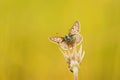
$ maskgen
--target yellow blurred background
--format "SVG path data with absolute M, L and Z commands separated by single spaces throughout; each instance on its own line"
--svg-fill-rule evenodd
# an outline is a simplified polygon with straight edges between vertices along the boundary
M 0 80 L 73 80 L 73 74 L 69 71 L 68 66 L 65 61 L 63 56 L 59 50 L 57 45 L 51 43 L 48 39 L 48 37 L 56 35 L 60 35 L 62 36 L 66 35 L 73 24 L 77 20 L 79 20 L 81 24 L 81 33 L 84 39 L 83 42 L 83 48 L 86 53 L 79 72 L 79 80 L 120 80 L 120 0 L 0 0 Z

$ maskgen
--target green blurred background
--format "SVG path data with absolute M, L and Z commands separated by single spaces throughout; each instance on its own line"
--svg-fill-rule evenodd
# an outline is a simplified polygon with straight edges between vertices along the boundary
M 61 52 L 59 51 L 58 46 L 52 43 L 48 39 L 49 36 L 59 35 L 63 36 L 68 33 L 68 31 L 76 20 L 79 20 L 81 24 L 81 33 L 84 39 L 83 42 L 83 48 L 86 53 L 79 72 L 79 80 L 120 80 L 120 0 L 0 0 L 0 80 L 73 80 L 73 74 L 70 72 Z

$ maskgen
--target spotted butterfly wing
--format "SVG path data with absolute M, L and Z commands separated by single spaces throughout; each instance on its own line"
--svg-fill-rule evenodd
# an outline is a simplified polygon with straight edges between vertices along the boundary
M 80 25 L 78 21 L 76 21 L 73 25 L 71 29 L 70 30 L 68 35 L 71 35 L 69 36 L 79 34 L 80 30 Z
M 59 44 L 63 41 L 64 37 L 61 37 L 56 36 L 48 38 L 51 39 L 49 40 L 55 43 Z
M 61 37 L 56 36 L 48 38 L 51 39 L 49 40 L 60 45 L 63 49 L 68 50 L 69 46 L 68 45 L 64 40 L 64 37 Z
M 75 40 L 75 43 L 78 44 L 82 41 L 82 36 L 79 34 L 80 30 L 80 24 L 77 20 L 73 25 L 71 29 L 70 30 L 68 35 L 72 37 L 73 40 Z

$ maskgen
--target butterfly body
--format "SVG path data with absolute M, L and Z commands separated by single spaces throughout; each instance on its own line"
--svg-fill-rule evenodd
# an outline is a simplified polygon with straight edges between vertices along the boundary
M 73 45 L 74 43 L 74 41 L 72 37 L 73 36 L 70 36 L 68 35 L 64 37 L 64 40 L 70 49 Z
M 48 38 L 51 40 L 51 41 L 56 43 L 60 45 L 63 49 L 67 50 L 73 48 L 75 44 L 79 44 L 82 40 L 82 37 L 79 33 L 80 29 L 79 31 L 79 23 L 80 22 L 76 21 L 70 30 L 68 34 L 69 35 L 64 36 L 66 37 L 62 37 L 56 36 Z
M 73 40 L 71 36 L 65 36 L 64 39 L 66 42 L 71 43 Z

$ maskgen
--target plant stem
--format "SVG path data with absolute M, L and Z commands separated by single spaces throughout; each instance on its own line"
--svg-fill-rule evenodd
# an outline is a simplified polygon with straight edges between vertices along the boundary
M 74 80 L 78 80 L 78 67 L 74 66 L 73 69 L 74 76 Z

